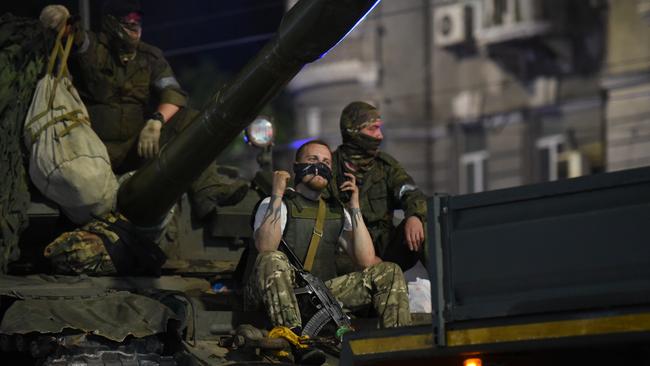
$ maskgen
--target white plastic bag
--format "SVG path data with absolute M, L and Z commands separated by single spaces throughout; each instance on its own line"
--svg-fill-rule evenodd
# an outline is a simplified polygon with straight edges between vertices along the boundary
M 415 313 L 432 313 L 431 292 L 431 288 L 429 279 L 424 279 L 417 277 L 415 282 L 408 282 L 409 302 L 410 312 Z

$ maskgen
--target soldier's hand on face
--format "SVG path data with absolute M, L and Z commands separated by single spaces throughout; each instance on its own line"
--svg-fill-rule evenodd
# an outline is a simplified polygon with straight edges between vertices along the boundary
M 424 240 L 424 229 L 422 221 L 416 216 L 410 216 L 407 220 L 405 224 L 405 241 L 410 251 L 419 251 L 421 247 Z
M 286 171 L 279 170 L 281 171 L 274 171 L 273 175 L 272 190 L 272 195 L 276 195 L 281 197 L 283 196 L 290 178 L 290 174 Z
M 146 123 L 140 134 L 138 144 L 138 152 L 139 156 L 149 159 L 157 155 L 159 151 L 159 142 L 162 125 L 162 122 L 156 119 L 149 119 Z
M 348 191 L 351 193 L 350 197 L 349 206 L 351 208 L 360 208 L 359 199 L 359 189 L 356 183 L 356 177 L 352 174 L 347 172 L 343 174 L 348 178 L 338 187 L 342 191 Z

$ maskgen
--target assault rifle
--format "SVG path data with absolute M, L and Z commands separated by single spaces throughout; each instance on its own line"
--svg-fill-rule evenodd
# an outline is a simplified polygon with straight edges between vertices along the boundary
M 308 298 L 306 302 L 315 308 L 315 312 L 303 326 L 301 335 L 306 335 L 313 338 L 332 320 L 336 326 L 337 333 L 351 329 L 351 324 L 350 319 L 343 311 L 338 301 L 331 293 L 323 281 L 305 270 L 301 262 L 282 238 L 281 243 L 282 249 L 287 255 L 290 262 L 296 269 L 296 281 L 299 287 L 294 289 L 294 295 Z M 301 306 L 301 312 L 306 312 L 305 306 Z M 341 334 L 336 334 L 339 339 Z

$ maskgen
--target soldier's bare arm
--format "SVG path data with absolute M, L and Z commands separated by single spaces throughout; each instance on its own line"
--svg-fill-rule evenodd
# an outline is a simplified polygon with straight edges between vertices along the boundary
M 282 198 L 286 189 L 287 183 L 290 177 L 289 173 L 285 171 L 275 171 L 273 176 L 272 193 L 269 204 L 259 227 L 254 234 L 256 247 L 259 252 L 270 251 L 274 251 L 278 248 L 282 235 L 281 213 L 282 205 Z
M 345 239 L 347 243 L 346 249 L 357 265 L 365 268 L 381 262 L 380 258 L 376 256 L 371 237 L 364 222 L 361 211 L 359 201 L 359 190 L 356 184 L 356 179 L 354 175 L 349 173 L 345 173 L 349 180 L 347 180 L 339 187 L 342 192 L 350 192 L 350 200 L 348 204 L 348 210 L 351 217 L 352 231 L 346 233 L 347 237 Z
M 180 109 L 180 107 L 174 104 L 168 103 L 162 103 L 157 107 L 157 112 L 161 113 L 164 116 L 165 122 L 169 121 Z

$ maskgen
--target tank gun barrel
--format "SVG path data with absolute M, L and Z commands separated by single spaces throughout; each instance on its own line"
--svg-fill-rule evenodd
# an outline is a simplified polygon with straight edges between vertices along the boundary
M 119 188 L 117 210 L 138 226 L 153 226 L 159 224 L 175 202 L 198 176 L 255 117 L 269 100 L 273 98 L 300 70 L 304 65 L 320 58 L 345 37 L 381 0 L 301 0 L 285 14 L 275 36 L 243 69 L 228 85 L 219 91 L 186 129 L 162 149 L 158 157 L 148 162 Z

